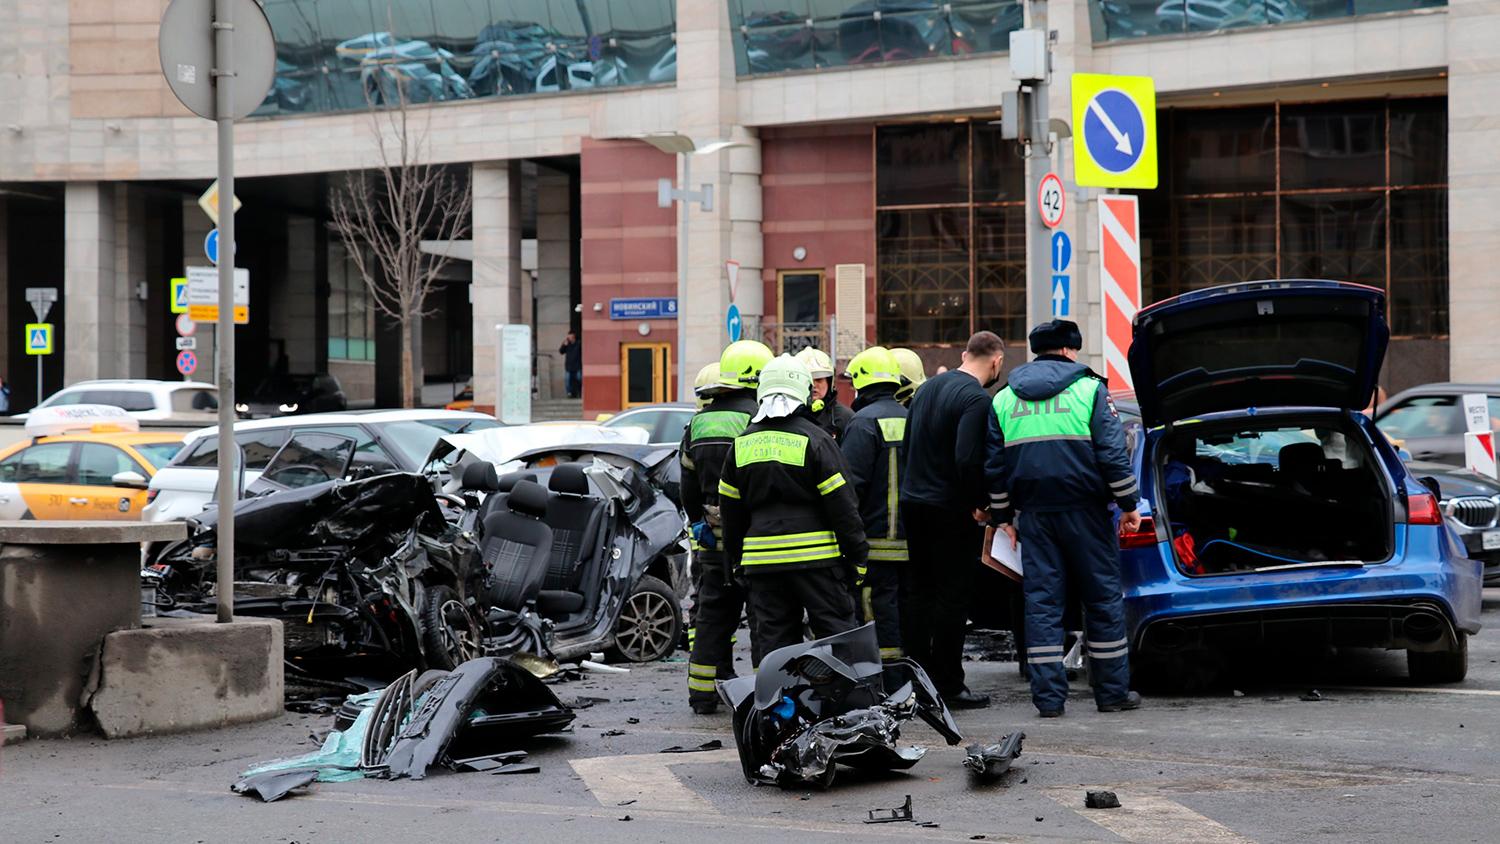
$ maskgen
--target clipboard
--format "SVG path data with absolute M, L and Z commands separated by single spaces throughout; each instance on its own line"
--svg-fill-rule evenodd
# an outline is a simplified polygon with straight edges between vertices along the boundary
M 985 529 L 984 546 L 981 550 L 981 560 L 988 567 L 1000 573 L 1015 582 L 1020 583 L 1023 577 L 1022 549 L 1019 542 L 1012 548 L 1008 535 L 994 527 L 990 526 Z

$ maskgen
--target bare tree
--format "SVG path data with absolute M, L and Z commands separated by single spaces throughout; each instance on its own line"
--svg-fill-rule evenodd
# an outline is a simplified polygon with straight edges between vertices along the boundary
M 330 204 L 333 231 L 343 240 L 379 314 L 400 324 L 402 407 L 413 407 L 418 388 L 415 382 L 414 324 L 424 316 L 426 300 L 451 257 L 446 249 L 435 255 L 421 251 L 422 240 L 452 241 L 464 238 L 469 232 L 472 200 L 469 185 L 444 166 L 428 163 L 428 119 L 413 121 L 403 84 L 398 77 L 380 91 L 396 91 L 389 108 L 376 108 L 372 100 L 370 118 L 380 164 L 373 170 L 346 173 L 342 183 L 331 191 Z

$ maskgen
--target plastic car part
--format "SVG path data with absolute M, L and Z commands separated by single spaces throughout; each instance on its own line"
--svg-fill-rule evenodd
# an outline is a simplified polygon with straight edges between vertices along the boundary
M 1104 790 L 1088 790 L 1086 794 L 1085 807 L 1092 809 L 1103 809 L 1120 808 L 1121 804 L 1115 792 Z
M 722 749 L 723 745 L 721 740 L 713 739 L 694 747 L 686 747 L 675 745 L 661 750 L 660 753 L 690 753 L 703 752 Z
M 911 795 L 906 795 L 903 805 L 887 809 L 868 809 L 868 817 L 865 823 L 871 823 L 908 822 L 913 821 L 913 803 Z
M 231 790 L 238 794 L 259 796 L 264 803 L 273 802 L 282 798 L 295 789 L 309 785 L 318 777 L 318 771 L 314 769 L 302 769 L 300 770 L 269 771 L 244 777 L 230 786 Z
M 859 768 L 892 770 L 909 768 L 925 755 L 925 747 L 897 747 L 900 724 L 918 715 L 953 746 L 963 740 L 955 721 L 922 667 L 907 659 L 881 664 L 873 623 L 842 634 L 780 649 L 764 657 L 755 677 L 736 678 L 720 684 L 721 694 L 734 709 L 734 732 L 745 778 L 752 784 L 828 787 L 833 781 L 837 763 Z
M 452 770 L 459 772 L 492 772 L 499 773 L 502 769 L 524 761 L 528 755 L 524 750 L 509 752 L 469 758 L 450 760 L 446 765 Z
M 567 727 L 574 719 L 573 711 L 557 699 L 553 692 L 523 668 L 507 660 L 489 657 L 467 661 L 451 672 L 428 671 L 422 678 L 431 684 L 423 690 L 411 671 L 387 689 L 373 708 L 371 724 L 361 755 L 361 768 L 392 778 L 423 779 L 429 766 L 456 757 L 466 759 L 512 750 L 515 742 Z
M 998 779 L 1008 771 L 1015 759 L 1021 755 L 1023 741 L 1026 735 L 1021 731 L 1015 731 L 1003 737 L 999 743 L 987 746 L 976 744 L 969 745 L 966 750 L 967 755 L 963 761 L 964 766 L 981 781 L 993 781 Z

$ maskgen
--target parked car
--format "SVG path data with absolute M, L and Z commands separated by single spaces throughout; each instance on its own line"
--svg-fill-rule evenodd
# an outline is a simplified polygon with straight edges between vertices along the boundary
M 327 373 L 271 376 L 261 381 L 250 393 L 247 400 L 236 405 L 236 414 L 242 418 L 257 418 L 274 416 L 346 411 L 347 399 L 337 378 Z
M 0 520 L 38 519 L 43 520 L 139 520 L 146 504 L 148 480 L 180 450 L 183 439 L 180 434 L 139 431 L 139 422 L 120 408 L 97 405 L 70 405 L 33 411 L 27 420 L 26 433 L 31 439 L 0 451 Z
M 361 477 L 393 472 L 419 472 L 424 468 L 428 454 L 442 435 L 498 427 L 498 423 L 487 414 L 438 410 L 390 410 L 280 417 L 236 423 L 234 437 L 242 455 L 243 487 L 251 486 L 287 443 L 292 432 L 320 432 L 350 437 L 355 443 L 352 471 Z M 175 459 L 152 478 L 144 519 L 151 522 L 181 519 L 198 514 L 213 501 L 217 485 L 218 449 L 217 429 L 210 427 L 187 433 L 185 446 Z
M 1433 478 L 1439 486 L 1439 505 L 1470 558 L 1483 564 L 1483 581 L 1486 586 L 1500 586 L 1500 481 L 1475 474 L 1467 469 L 1445 464 L 1411 460 L 1406 465 L 1420 478 Z
M 1478 631 L 1482 572 L 1446 525 L 1437 495 L 1401 459 L 1394 446 L 1364 414 L 1388 343 L 1384 293 L 1376 288 L 1330 281 L 1279 281 L 1209 288 L 1157 303 L 1137 314 L 1129 362 L 1144 425 L 1131 437 L 1144 517 L 1140 530 L 1121 537 L 1127 625 L 1134 658 L 1145 676 L 1182 676 L 1214 662 L 1213 653 L 1285 643 L 1300 648 L 1330 645 L 1406 650 L 1409 673 L 1416 682 L 1455 682 L 1467 674 L 1468 636 Z
M 664 403 L 634 407 L 608 417 L 599 423 L 607 428 L 634 427 L 647 432 L 650 444 L 676 446 L 680 444 L 684 430 L 696 412 L 695 405 L 688 403 Z
M 466 79 L 452 67 L 454 54 L 447 50 L 434 47 L 426 41 L 412 40 L 374 47 L 364 54 L 360 62 L 361 82 L 368 102 L 373 104 L 392 103 L 404 100 L 409 103 L 422 103 L 471 98 L 473 93 Z
M 79 404 L 104 405 L 119 408 L 138 420 L 206 422 L 215 420 L 218 407 L 217 389 L 213 384 L 190 381 L 169 381 L 138 379 L 116 379 L 78 382 L 54 393 L 37 408 L 48 408 Z M 28 418 L 25 413 L 16 418 Z
M 1500 431 L 1500 383 L 1433 383 L 1402 391 L 1381 404 L 1375 415 L 1376 424 L 1389 436 L 1400 441 L 1415 460 L 1448 464 L 1461 467 L 1465 465 L 1464 433 L 1467 428 L 1463 413 L 1462 396 L 1466 394 L 1482 394 L 1487 396 L 1491 428 Z

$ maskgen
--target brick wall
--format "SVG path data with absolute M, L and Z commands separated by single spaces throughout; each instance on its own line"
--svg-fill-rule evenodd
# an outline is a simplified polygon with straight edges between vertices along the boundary
M 585 418 L 621 408 L 621 344 L 628 342 L 671 342 L 675 346 L 676 320 L 650 320 L 650 336 L 638 334 L 639 321 L 613 321 L 609 319 L 610 298 L 675 296 L 677 267 L 674 210 L 657 208 L 657 180 L 676 177 L 674 158 L 638 141 L 600 141 L 584 138 L 581 150 L 581 288 Z

